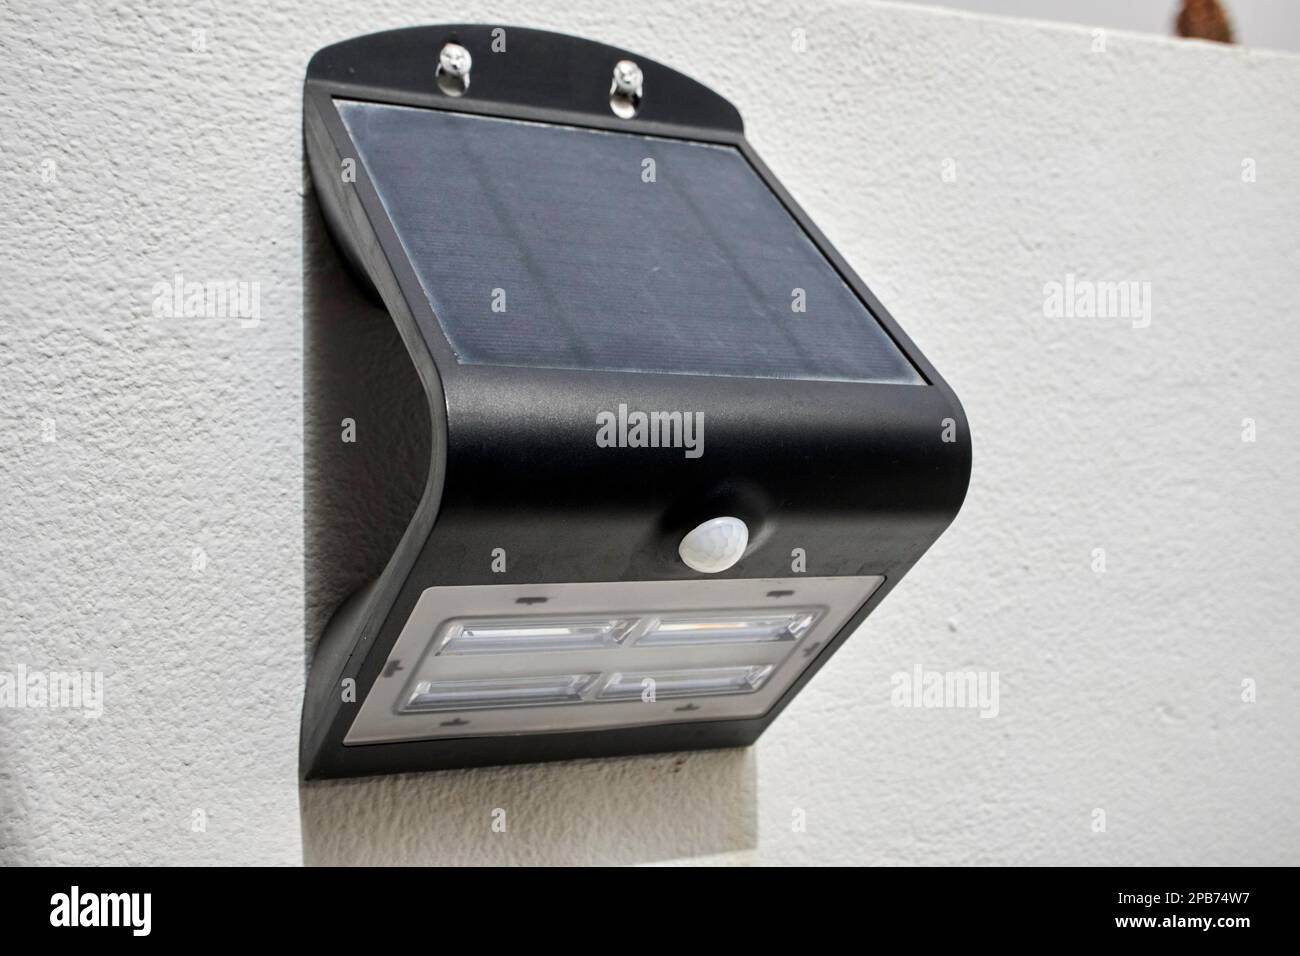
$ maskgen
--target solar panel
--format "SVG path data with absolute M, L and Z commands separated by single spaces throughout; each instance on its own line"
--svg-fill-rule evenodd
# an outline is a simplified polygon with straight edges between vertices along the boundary
M 441 110 L 336 100 L 341 116 L 458 362 L 467 364 L 913 384 L 925 384 L 917 371 L 736 148 L 677 139 L 511 120 Z

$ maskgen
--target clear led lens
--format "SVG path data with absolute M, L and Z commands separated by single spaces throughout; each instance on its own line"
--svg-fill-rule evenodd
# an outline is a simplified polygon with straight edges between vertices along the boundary
M 636 619 L 606 618 L 572 619 L 507 619 L 459 621 L 451 626 L 438 650 L 438 654 L 491 654 L 593 649 L 615 645 L 623 640 Z
M 736 612 L 721 614 L 686 614 L 661 616 L 637 641 L 638 646 L 654 645 L 659 646 L 708 645 L 736 643 L 756 643 L 798 640 L 807 632 L 818 617 L 819 611 L 812 609 L 772 612 L 768 611 Z
M 648 671 L 611 674 L 597 696 L 602 700 L 646 699 L 652 691 L 654 699 L 722 695 L 753 692 L 761 687 L 773 670 L 771 664 L 733 667 L 704 668 L 670 671 Z
M 418 681 L 401 710 L 405 712 L 422 712 L 579 702 L 584 691 L 599 675 L 588 673 L 531 677 L 467 680 Z

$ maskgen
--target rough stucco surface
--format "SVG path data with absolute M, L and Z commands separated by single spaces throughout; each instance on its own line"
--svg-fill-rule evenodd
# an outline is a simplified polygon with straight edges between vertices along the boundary
M 751 751 L 298 785 L 295 760 L 306 634 L 321 624 L 330 587 L 304 592 L 304 309 L 339 277 L 302 174 L 300 80 L 311 52 L 337 39 L 394 26 L 483 17 L 456 6 L 268 0 L 258 4 L 21 4 L 0 10 L 0 423 L 0 668 L 102 670 L 107 686 L 102 718 L 38 709 L 0 711 L 0 863 L 701 862 L 788 863 L 1300 863 L 1296 582 L 1300 577 L 1295 288 L 1300 260 L 1300 58 L 1110 34 L 1099 53 L 1089 31 L 868 4 L 795 13 L 778 4 L 735 0 L 634 13 L 588 1 L 497 5 L 498 21 L 564 30 L 622 45 L 691 72 L 735 101 L 761 154 L 961 394 L 974 429 L 975 471 L 967 504 L 953 528 Z M 998 671 L 1000 715 L 891 707 L 891 675 L 915 667 Z M 175 276 L 260 282 L 262 322 L 251 329 L 230 318 L 155 318 L 152 288 Z M 1066 277 L 1151 282 L 1153 320 L 1045 318 L 1043 285 Z M 805 31 L 807 52 L 790 53 L 793 30 Z M 492 832 L 494 809 L 507 810 L 507 832 Z M 1242 441 L 1244 418 L 1255 419 L 1257 441 Z M 329 472 L 307 471 L 325 495 Z

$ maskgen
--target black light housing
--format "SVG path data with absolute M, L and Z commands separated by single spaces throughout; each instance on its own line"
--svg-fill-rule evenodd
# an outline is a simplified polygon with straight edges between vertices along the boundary
M 321 777 L 750 745 L 946 528 L 964 500 L 972 460 L 966 419 L 957 397 L 751 150 L 735 107 L 699 83 L 636 54 L 578 38 L 521 28 L 457 25 L 404 29 L 353 39 L 318 51 L 306 71 L 304 122 L 308 162 L 327 225 L 360 282 L 383 299 L 429 399 L 432 457 L 427 487 L 400 545 L 379 577 L 336 612 L 313 657 L 303 717 L 302 773 Z

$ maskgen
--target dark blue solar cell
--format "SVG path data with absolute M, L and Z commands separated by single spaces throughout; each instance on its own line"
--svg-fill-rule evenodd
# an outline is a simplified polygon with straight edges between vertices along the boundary
M 735 147 L 494 118 L 436 110 L 339 100 L 337 107 L 458 361 L 471 364 L 925 384 L 914 368 Z

